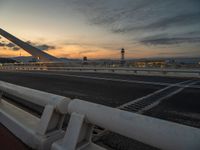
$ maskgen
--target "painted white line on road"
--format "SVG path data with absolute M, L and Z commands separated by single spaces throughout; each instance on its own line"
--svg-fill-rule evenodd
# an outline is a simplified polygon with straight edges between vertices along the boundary
M 134 108 L 133 106 L 140 108 L 137 106 L 140 102 L 140 104 L 142 107 L 136 111 L 136 112 L 141 114 L 146 111 L 156 106 L 162 102 L 163 100 L 173 96 L 174 95 L 179 93 L 186 88 L 192 85 L 197 83 L 199 81 L 193 80 L 189 80 L 181 82 L 180 82 L 169 86 L 162 89 L 154 92 L 142 97 L 129 102 L 118 107 L 120 109 L 124 109 L 124 111 L 127 107 L 131 107 L 130 106 Z M 151 97 L 162 92 L 164 92 L 169 89 L 173 87 L 177 87 L 177 89 L 176 89 L 165 96 L 163 97 L 162 95 L 160 98 L 156 99 L 149 104 L 148 103 L 148 101 L 144 101 L 148 98 L 152 98 Z M 180 88 L 179 85 L 182 85 Z M 148 105 L 146 105 L 147 103 Z
M 174 86 L 175 86 L 186 83 L 190 81 L 191 81 L 193 80 L 188 80 L 186 81 L 181 82 L 173 84 L 172 84 L 164 88 L 151 93 L 145 96 L 139 98 L 131 101 L 120 106 L 117 108 L 122 108 L 128 105 L 131 105 L 138 102 L 142 100 L 150 97 L 154 95 L 162 92 Z
M 162 101 L 175 95 L 179 93 L 184 90 L 184 89 L 190 87 L 188 86 L 193 85 L 197 83 L 199 81 L 196 81 L 192 82 L 188 84 L 187 84 L 182 87 L 167 95 L 166 96 L 159 99 L 150 105 L 139 111 L 138 113 L 142 113 L 148 110 L 149 110 L 154 107 L 161 103 Z
M 155 95 L 156 94 L 160 93 L 173 87 L 176 87 L 180 89 L 176 90 L 175 91 L 170 93 L 164 97 L 162 97 L 160 98 L 148 105 L 143 108 L 139 109 L 138 111 L 134 111 L 135 113 L 139 113 L 141 114 L 146 111 L 156 106 L 163 100 L 176 94 L 181 91 L 189 85 L 192 84 L 194 84 L 199 81 L 191 82 L 195 80 L 188 80 L 181 82 L 170 85 L 162 89 L 156 91 L 140 98 L 134 100 L 124 104 L 116 108 L 128 111 L 127 106 L 131 106 L 148 98 Z M 96 133 L 99 133 L 95 135 L 95 139 L 96 141 L 101 138 L 101 137 L 109 132 L 108 130 L 104 129 L 101 130 Z M 184 87 L 181 87 L 177 86 L 182 84 L 187 84 L 182 86 Z M 143 105 L 145 102 L 144 100 Z M 135 106 L 138 107 L 138 105 Z M 132 109 L 134 109 L 133 107 Z M 130 109 L 129 110 L 130 112 Z
M 65 76 L 70 77 L 83 78 L 88 79 L 103 80 L 109 81 L 124 82 L 131 83 L 146 84 L 153 85 L 168 86 L 175 86 L 175 85 L 179 87 L 184 87 L 181 85 L 179 85 L 185 82 L 187 82 L 190 80 L 179 82 L 181 83 L 172 83 L 156 82 L 143 81 L 131 80 L 118 79 L 110 78 L 106 78 L 98 77 L 90 76 L 74 75 L 70 74 L 70 75 L 63 74 L 53 73 L 43 73 L 39 72 L 42 74 L 53 75 Z M 192 85 L 188 85 L 187 87 L 198 88 L 200 88 L 200 86 L 193 86 L 193 83 Z M 33 73 L 35 73 L 34 71 Z M 199 82 L 198 80 L 197 82 Z
M 169 83 L 155 82 L 144 81 L 128 80 L 119 79 L 107 78 L 98 77 L 90 76 L 74 75 L 59 74 L 57 73 L 50 73 L 36 72 L 38 73 L 34 72 L 20 72 L 22 71 L 18 72 L 17 73 L 35 74 L 48 75 L 52 75 L 50 76 L 54 75 L 61 76 L 69 77 L 82 78 L 87 79 L 102 80 L 109 81 L 120 82 L 133 83 L 144 84 L 155 85 L 166 86 L 173 85 Z M 11 71 L 13 72 L 15 71 Z M 16 74 L 16 70 L 15 72 Z

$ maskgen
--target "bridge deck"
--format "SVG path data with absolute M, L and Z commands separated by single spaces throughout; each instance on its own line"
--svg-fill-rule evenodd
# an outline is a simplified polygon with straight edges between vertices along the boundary
M 36 89 L 57 94 L 73 98 L 78 98 L 86 100 L 93 102 L 102 104 L 113 107 L 119 107 L 119 106 L 146 96 L 164 88 L 168 87 L 169 85 L 187 81 L 192 79 L 184 78 L 176 78 L 154 77 L 135 76 L 129 75 L 106 74 L 84 73 L 47 72 L 0 72 L 0 80 Z M 169 107 L 174 109 L 172 110 L 176 110 L 184 109 L 183 105 L 176 105 L 181 103 L 181 98 L 184 103 L 188 103 L 187 99 L 191 98 L 190 103 L 193 103 L 193 108 L 194 106 L 197 111 L 199 107 L 198 99 L 200 98 L 199 92 L 200 88 L 186 88 L 187 90 L 183 90 L 177 95 L 173 96 L 155 107 L 152 111 L 152 108 L 149 113 L 145 112 L 142 114 L 163 118 L 161 119 L 170 119 L 166 117 L 155 116 L 161 111 Z M 100 144 L 104 144 L 115 149 L 121 149 L 120 146 L 124 147 L 124 150 L 129 149 L 133 147 L 140 149 L 156 149 L 145 145 L 129 139 L 125 139 L 118 135 L 111 133 L 106 135 L 102 136 L 102 141 L 101 139 Z M 0 134 L 2 134 L 3 139 L 0 144 L 5 146 L 3 149 L 28 149 L 28 148 L 11 134 L 6 128 L 1 125 L 0 128 Z M 193 85 L 199 85 L 199 79 L 194 79 L 198 82 Z M 200 119 L 196 119 L 195 122 L 200 124 Z M 170 120 L 173 121 L 181 123 L 182 122 L 174 119 Z M 180 113 L 175 116 L 179 117 L 182 115 L 180 110 Z M 117 143 L 122 139 L 121 146 Z M 193 125 L 193 122 L 186 125 Z M 191 99 L 194 95 L 196 99 Z M 199 111 L 194 113 L 199 114 Z M 188 93 L 188 89 L 189 89 L 190 93 Z M 187 92 L 189 96 L 186 96 Z M 175 99 L 179 99 L 176 102 Z

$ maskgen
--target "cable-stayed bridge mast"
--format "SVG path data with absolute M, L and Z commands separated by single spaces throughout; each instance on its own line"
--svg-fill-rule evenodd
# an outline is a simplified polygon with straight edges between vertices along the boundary
M 23 41 L 19 39 L 7 32 L 0 28 L 0 35 L 1 35 L 7 39 L 20 47 L 30 54 L 39 61 L 42 62 L 58 62 L 61 61 L 57 58 L 44 52 L 41 50 L 33 46 L 32 46 L 26 42 Z

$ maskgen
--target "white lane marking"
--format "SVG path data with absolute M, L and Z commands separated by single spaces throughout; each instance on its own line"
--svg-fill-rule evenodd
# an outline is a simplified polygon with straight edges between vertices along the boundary
M 106 78 L 98 77 L 90 76 L 74 75 L 59 74 L 55 73 L 39 73 L 42 74 L 54 75 L 65 76 L 70 77 L 83 78 L 88 79 L 103 80 L 110 81 L 123 82 L 132 83 L 145 84 L 154 85 L 169 86 L 175 86 L 175 85 L 179 87 L 184 87 L 183 85 L 179 85 L 179 84 L 189 81 L 189 80 L 178 83 L 172 83 L 156 82 L 143 81 L 131 80 L 126 80 L 120 79 Z M 188 87 L 199 88 L 200 88 L 200 86 L 193 86 L 193 83 L 192 85 L 188 85 Z
M 190 81 L 191 81 L 193 80 L 189 80 L 185 81 L 173 84 L 168 86 L 164 88 L 151 93 L 147 95 L 136 99 L 122 105 L 117 108 L 122 108 L 128 105 L 131 105 L 138 102 L 142 100 L 150 97 L 154 95 L 164 91 L 172 87 L 177 86 L 177 85 L 186 83 Z
M 125 108 L 127 106 L 129 106 L 138 102 L 138 101 L 142 101 L 142 100 L 152 96 L 156 94 L 166 90 L 172 87 L 174 87 L 178 85 L 187 83 L 192 81 L 194 80 L 188 80 L 181 82 L 170 85 L 160 90 L 158 90 L 145 96 L 129 102 L 122 105 L 116 108 L 126 110 L 122 108 Z M 159 99 L 151 104 L 136 112 L 134 113 L 138 113 L 142 114 L 143 112 L 152 108 L 159 104 L 161 102 L 158 100 L 162 100 L 162 98 Z M 110 132 L 108 130 L 104 129 L 97 131 L 98 134 L 94 136 L 94 140 L 96 141 L 100 139 L 103 135 L 107 134 L 107 132 Z M 170 94 L 174 93 L 173 92 L 168 95 L 166 95 L 170 97 Z
M 64 76 L 69 77 L 83 78 L 88 79 L 104 80 L 109 81 L 122 82 L 131 83 L 146 84 L 153 85 L 168 86 L 172 85 L 177 84 L 176 86 L 181 87 L 183 87 L 183 85 L 179 85 L 176 83 L 172 83 L 156 82 L 143 81 L 131 80 L 125 80 L 119 79 L 105 78 L 90 76 L 73 75 L 60 74 L 54 73 L 38 72 L 30 72 L 14 71 L 2 71 L 3 72 L 10 72 L 19 73 L 34 74 L 50 75 Z M 200 89 L 200 85 L 188 85 L 188 88 L 191 88 Z M 200 82 L 199 80 L 198 82 Z M 0 71 L 1 73 L 1 70 Z
M 133 105 L 143 100 L 145 100 L 145 99 L 155 95 L 156 94 L 160 93 L 172 87 L 176 87 L 177 85 L 185 84 L 186 82 L 186 85 L 182 85 L 182 87 L 180 87 L 178 86 L 180 88 L 172 92 L 167 95 L 156 100 L 150 104 L 141 109 L 136 112 L 139 113 L 143 113 L 143 112 L 148 110 L 156 106 L 162 102 L 160 101 L 162 101 L 167 98 L 168 98 L 180 92 L 184 89 L 191 85 L 195 84 L 199 81 L 189 80 L 188 80 L 186 81 L 180 82 L 173 85 L 171 85 L 162 89 L 149 94 L 145 96 L 129 102 L 118 107 L 120 109 L 122 109 L 128 106 Z
M 180 88 L 169 94 L 164 97 L 161 98 L 154 102 L 150 105 L 146 107 L 145 107 L 141 110 L 137 113 L 143 113 L 145 111 L 149 110 L 154 107 L 161 103 L 162 101 L 175 95 L 179 93 L 184 90 L 184 89 L 190 87 L 188 86 L 193 85 L 197 83 L 199 81 L 194 81 L 194 82 L 184 85 L 182 85 L 184 86 Z
M 128 80 L 118 79 L 106 78 L 96 77 L 90 76 L 74 75 L 59 74 L 57 73 L 50 73 L 34 72 L 23 72 L 19 71 L 21 72 L 14 72 L 16 73 L 22 73 L 31 74 L 35 74 L 50 75 L 55 75 L 60 76 L 73 77 L 78 78 L 91 79 L 100 80 L 111 81 L 120 82 L 133 83 L 144 84 L 155 85 L 168 86 L 173 84 L 169 83 L 155 82 L 144 81 Z M 11 71 L 13 72 L 15 71 Z

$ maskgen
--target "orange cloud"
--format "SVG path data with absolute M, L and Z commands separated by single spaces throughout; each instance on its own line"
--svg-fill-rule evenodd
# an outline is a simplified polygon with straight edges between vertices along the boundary
M 87 56 L 89 60 L 90 59 L 119 59 L 120 57 L 120 49 L 118 50 L 110 48 L 102 48 L 97 46 L 91 45 L 81 46 L 83 45 L 58 45 L 60 46 L 56 46 L 56 49 L 52 49 L 45 51 L 45 52 L 57 57 L 72 58 L 76 58 L 81 59 L 85 56 Z M 153 49 L 149 47 L 137 46 L 139 47 L 134 47 L 134 49 L 131 48 L 133 47 L 127 47 L 125 55 L 126 58 L 135 58 L 152 57 L 159 53 L 161 51 L 157 49 Z M 15 51 L 12 50 L 7 48 L 0 47 L 0 57 L 15 57 L 20 56 L 20 53 L 23 56 L 31 56 L 27 52 L 23 50 Z
M 14 51 L 10 49 L 0 48 L 0 57 L 15 57 L 20 56 L 20 52 L 22 56 L 29 56 L 31 55 L 26 52 L 27 51 L 22 50 L 18 51 Z

